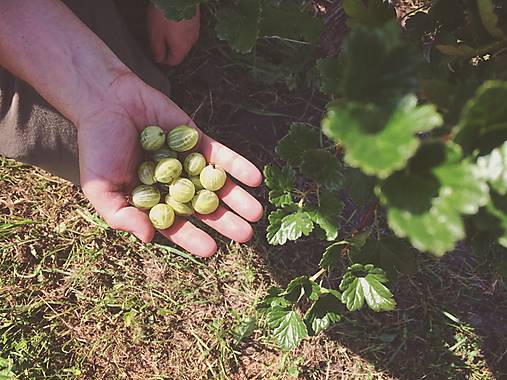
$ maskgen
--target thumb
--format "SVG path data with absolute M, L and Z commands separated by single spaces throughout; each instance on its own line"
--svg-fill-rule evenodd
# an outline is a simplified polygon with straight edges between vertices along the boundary
M 152 240 L 155 232 L 147 214 L 136 208 L 129 205 L 124 194 L 120 192 L 110 190 L 107 185 L 99 180 L 83 184 L 83 192 L 97 211 L 104 219 L 109 226 L 114 229 L 130 232 L 144 242 L 148 242 Z

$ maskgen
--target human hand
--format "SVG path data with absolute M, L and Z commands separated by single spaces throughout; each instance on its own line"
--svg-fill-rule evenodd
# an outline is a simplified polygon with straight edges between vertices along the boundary
M 197 5 L 196 14 L 192 19 L 180 21 L 175 21 L 167 19 L 162 11 L 150 2 L 147 12 L 147 18 L 148 32 L 152 54 L 156 62 L 174 66 L 180 64 L 190 51 L 198 39 L 200 26 L 200 9 Z
M 84 193 L 98 212 L 112 228 L 131 232 L 144 242 L 151 241 L 155 232 L 146 213 L 129 205 L 126 197 L 137 183 L 137 168 L 143 156 L 139 145 L 139 133 L 146 125 L 155 124 L 167 130 L 182 124 L 186 124 L 197 128 L 191 118 L 166 96 L 147 85 L 132 73 L 121 74 L 111 83 L 107 102 L 84 114 L 77 121 L 81 184 Z M 253 233 L 251 225 L 246 221 L 255 222 L 262 216 L 263 210 L 261 204 L 246 191 L 228 179 L 224 187 L 217 193 L 223 202 L 231 208 L 232 212 L 221 205 L 215 212 L 209 215 L 195 215 L 202 221 L 223 235 L 239 242 L 245 242 L 251 239 Z M 200 137 L 197 149 L 206 157 L 207 161 L 218 165 L 239 181 L 249 186 L 258 186 L 262 180 L 261 172 L 247 160 L 223 145 L 200 132 Z M 170 228 L 160 232 L 176 244 L 198 256 L 207 257 L 213 254 L 217 248 L 215 241 L 206 233 L 184 218 L 178 217 Z

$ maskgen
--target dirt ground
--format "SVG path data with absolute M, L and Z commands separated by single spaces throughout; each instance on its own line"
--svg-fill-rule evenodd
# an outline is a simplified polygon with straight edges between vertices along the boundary
M 314 237 L 280 247 L 269 246 L 265 240 L 266 218 L 255 225 L 255 237 L 251 243 L 240 245 L 217 237 L 221 251 L 213 258 L 207 261 L 192 258 L 160 239 L 152 244 L 143 245 L 125 233 L 110 230 L 97 216 L 79 189 L 38 169 L 0 158 L 0 357 L 13 359 L 13 370 L 20 379 L 287 379 L 507 379 L 507 289 L 502 281 L 485 272 L 467 249 L 461 248 L 438 262 L 416 253 L 421 268 L 415 275 L 398 279 L 392 286 L 398 306 L 396 312 L 379 314 L 368 311 L 344 314 L 341 322 L 320 336 L 306 339 L 294 352 L 284 353 L 278 349 L 261 319 L 251 337 L 239 343 L 235 342 L 234 331 L 241 322 L 255 316 L 254 305 L 271 285 L 285 285 L 294 276 L 316 272 L 322 248 Z M 240 152 L 260 167 L 275 160 L 274 145 L 286 132 L 290 121 L 305 121 L 318 128 L 327 99 L 315 89 L 287 89 L 283 84 L 267 85 L 255 79 L 255 71 L 236 57 L 205 27 L 199 44 L 184 64 L 167 72 L 173 86 L 173 97 L 195 120 L 204 131 Z M 262 186 L 251 192 L 267 205 L 267 192 Z M 340 273 L 334 273 L 325 281 L 334 286 Z M 133 24 L 143 42 L 142 23 Z

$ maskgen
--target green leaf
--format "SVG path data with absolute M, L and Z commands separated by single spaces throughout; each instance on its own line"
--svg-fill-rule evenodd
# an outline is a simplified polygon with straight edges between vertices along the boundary
M 329 271 L 339 263 L 342 259 L 341 255 L 343 247 L 348 242 L 344 241 L 340 241 L 327 247 L 324 252 L 321 261 L 319 262 L 319 266 Z
M 408 237 L 412 245 L 422 251 L 427 251 L 439 256 L 452 249 L 457 241 L 465 237 L 464 225 L 460 214 L 472 215 L 476 213 L 480 207 L 488 202 L 488 187 L 480 177 L 480 173 L 475 166 L 465 161 L 460 161 L 461 153 L 457 146 L 452 144 L 430 143 L 423 145 L 411 161 L 407 169 L 394 174 L 383 182 L 378 190 L 382 201 L 388 208 L 387 215 L 388 223 L 398 237 Z
M 483 179 L 487 180 L 495 191 L 502 195 L 506 195 L 507 191 L 507 142 L 504 142 L 502 146 L 494 150 L 488 155 L 479 157 L 477 160 L 477 165 Z
M 319 72 L 320 80 L 320 91 L 326 94 L 338 96 L 341 91 L 341 84 L 343 68 L 343 61 L 338 58 L 322 58 L 317 61 L 317 68 Z
M 310 307 L 305 315 L 304 320 L 311 335 L 316 335 L 326 330 L 334 323 L 340 321 L 341 317 L 340 313 L 341 301 L 340 302 L 341 295 L 338 291 L 331 290 L 327 293 L 322 294 L 316 302 Z
M 286 308 L 291 306 L 293 304 L 285 296 L 285 292 L 281 289 L 273 286 L 268 289 L 266 296 L 256 306 L 256 310 L 262 313 L 268 313 L 272 308 L 277 307 Z
M 268 314 L 268 325 L 272 330 L 281 348 L 288 351 L 298 346 L 302 339 L 306 337 L 308 334 L 307 328 L 302 319 L 295 310 L 278 307 L 274 307 Z
M 336 190 L 341 187 L 343 180 L 341 172 L 341 164 L 338 158 L 331 153 L 323 149 L 316 149 L 312 150 L 307 150 L 304 154 L 301 170 L 304 175 L 318 183 L 320 185 L 330 190 Z
M 217 14 L 216 32 L 219 39 L 227 41 L 232 49 L 240 53 L 249 53 L 253 48 L 257 40 L 259 33 L 259 25 L 261 10 L 260 0 L 239 0 L 237 8 L 221 8 Z
M 280 140 L 276 148 L 276 153 L 289 164 L 293 166 L 297 166 L 301 165 L 303 158 L 305 152 L 312 149 L 318 148 L 320 144 L 320 134 L 319 130 L 314 128 L 307 124 L 303 123 L 292 123 L 288 134 Z
M 349 100 L 383 103 L 387 100 L 397 99 L 417 89 L 418 68 L 421 62 L 420 53 L 401 39 L 399 24 L 395 23 L 387 23 L 383 28 L 371 30 L 361 27 L 355 28 L 346 40 L 344 45 L 343 54 L 344 63 L 343 68 L 341 93 Z
M 299 208 L 295 212 L 293 208 L 286 208 L 273 211 L 268 218 L 270 224 L 267 229 L 267 237 L 269 244 L 276 245 L 283 245 L 289 240 L 296 240 L 302 236 L 308 236 L 314 228 L 314 226 L 310 216 L 307 212 Z
M 260 23 L 260 34 L 263 36 L 275 36 L 290 39 L 297 39 L 302 38 L 310 42 L 314 42 L 318 40 L 322 27 L 321 22 L 318 18 L 311 15 L 297 2 L 293 0 L 284 0 L 270 6 L 264 6 Z
M 236 326 L 232 332 L 232 335 L 234 339 L 236 344 L 238 344 L 246 339 L 252 335 L 257 325 L 257 322 L 255 318 L 248 318 L 243 320 Z
M 497 240 L 500 245 L 507 248 L 507 196 L 500 194 L 493 189 L 491 189 L 490 194 L 491 201 L 475 216 L 474 221 L 479 228 L 485 232 L 487 231 L 493 238 Z
M 5 359 L 1 357 L 0 358 L 0 380 L 13 380 L 17 379 L 16 375 L 12 372 L 13 365 L 13 361 L 10 359 Z
M 266 186 L 270 189 L 269 196 L 269 201 L 276 206 L 288 205 L 293 203 L 291 192 L 292 192 L 294 185 L 294 172 L 292 168 L 288 166 L 285 167 L 280 170 L 278 167 L 271 165 L 266 165 L 263 172 Z
M 380 0 L 369 0 L 365 1 L 351 0 L 343 0 L 342 4 L 345 11 L 349 18 L 347 22 L 348 27 L 353 27 L 357 25 L 361 25 L 371 27 L 377 27 L 381 26 L 387 21 L 392 20 L 396 17 L 396 13 L 393 7 L 387 2 Z
M 499 19 L 497 13 L 496 15 L 495 6 L 492 0 L 477 0 L 477 4 L 480 16 L 484 27 L 488 33 L 494 37 L 503 38 L 504 36 L 502 30 L 498 27 L 499 23 Z
M 200 5 L 200 0 L 151 0 L 157 7 L 164 11 L 166 17 L 171 20 L 178 21 L 189 19 L 195 16 L 196 12 L 196 8 L 199 3 Z
M 393 296 L 390 291 L 384 284 L 388 282 L 383 270 L 370 264 L 366 265 L 357 264 L 353 264 L 345 273 L 339 287 L 343 292 L 341 298 L 342 303 L 344 303 L 351 312 L 362 308 L 365 301 L 370 308 L 376 312 L 393 310 L 397 306 Z
M 473 98 L 469 100 L 464 109 L 458 126 L 455 141 L 461 145 L 467 154 L 478 148 L 481 154 L 489 153 L 493 149 L 502 144 L 507 138 L 507 107 L 505 107 L 505 99 L 507 99 L 507 82 L 499 81 L 488 81 L 479 88 Z
M 288 285 L 285 291 L 281 295 L 291 302 L 297 302 L 301 295 L 301 291 L 303 291 L 303 294 L 306 295 L 309 299 L 314 301 L 318 299 L 320 292 L 320 286 L 312 280 L 305 276 L 301 276 L 293 279 Z
M 385 237 L 379 240 L 374 239 L 368 240 L 362 248 L 352 250 L 350 254 L 351 260 L 364 265 L 371 264 L 384 270 L 390 278 L 395 278 L 398 272 L 408 274 L 412 274 L 416 272 L 417 266 L 413 249 L 406 243 L 398 238 L 392 237 Z
M 363 104 L 352 102 L 330 107 L 322 123 L 324 132 L 328 137 L 344 146 L 346 150 L 344 159 L 350 166 L 359 168 L 366 174 L 385 178 L 395 171 L 404 167 L 408 159 L 414 155 L 420 143 L 416 133 L 430 130 L 442 124 L 442 118 L 433 105 L 424 105 L 418 106 L 416 96 L 408 95 L 401 100 L 389 118 L 382 117 L 383 110 L 379 107 L 371 104 Z
M 340 224 L 340 217 L 343 207 L 343 203 L 337 196 L 330 192 L 326 191 L 322 191 L 319 195 L 319 203 L 316 207 L 314 206 L 308 208 L 308 211 L 312 220 L 316 223 L 325 231 L 327 240 L 332 241 L 336 239 L 338 235 L 338 231 Z

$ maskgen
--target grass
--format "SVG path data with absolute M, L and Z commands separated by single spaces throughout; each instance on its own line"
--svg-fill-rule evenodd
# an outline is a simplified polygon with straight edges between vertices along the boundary
M 265 219 L 255 226 L 256 233 L 252 243 L 241 245 L 218 238 L 220 249 L 216 256 L 206 261 L 191 257 L 161 239 L 145 246 L 125 233 L 110 230 L 97 216 L 79 189 L 41 170 L 0 157 L 0 357 L 10 361 L 0 361 L 0 375 L 3 366 L 8 366 L 21 379 L 377 379 L 501 379 L 507 377 L 507 289 L 502 281 L 480 270 L 473 255 L 463 248 L 436 262 L 418 254 L 420 268 L 415 275 L 398 279 L 392 286 L 398 305 L 395 312 L 376 314 L 372 312 L 344 313 L 342 321 L 323 335 L 306 339 L 294 352 L 284 353 L 278 350 L 263 321 L 255 314 L 254 305 L 271 285 L 284 285 L 296 275 L 315 273 L 321 251 L 313 238 L 282 247 L 270 247 L 265 240 Z M 199 47 L 183 66 L 169 73 L 174 87 L 174 96 L 207 132 L 245 155 L 260 167 L 274 160 L 273 145 L 287 131 L 287 122 L 299 120 L 318 125 L 326 102 L 313 90 L 288 90 L 282 86 L 261 84 L 245 73 L 259 74 L 227 53 L 223 46 L 204 34 Z M 267 205 L 265 190 L 261 188 L 252 192 Z M 332 273 L 326 280 L 334 285 L 340 273 Z

